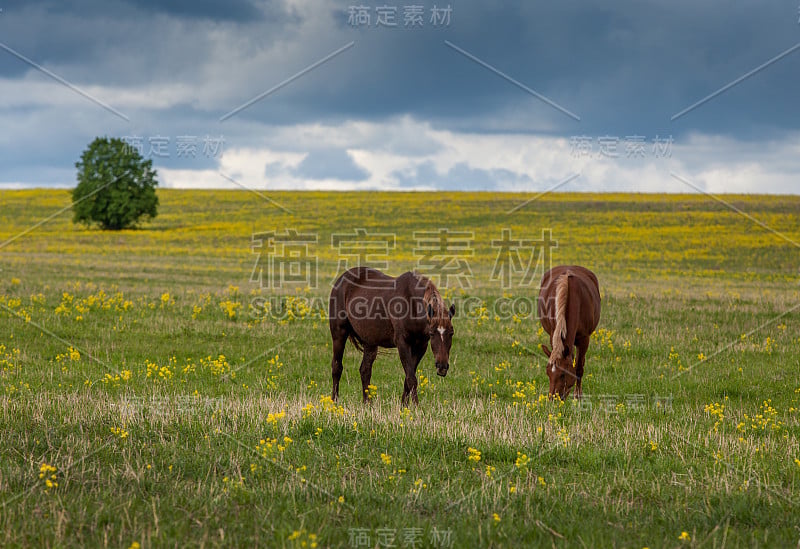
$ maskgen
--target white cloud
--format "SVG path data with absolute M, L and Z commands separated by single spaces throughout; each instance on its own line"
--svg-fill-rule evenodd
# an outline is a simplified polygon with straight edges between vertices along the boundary
M 596 145 L 591 156 L 576 155 L 567 138 L 513 134 L 478 134 L 435 129 L 429 123 L 403 117 L 383 122 L 352 121 L 339 125 L 314 124 L 267 128 L 262 147 L 233 148 L 226 151 L 220 162 L 220 170 L 253 188 L 274 189 L 373 189 L 396 190 L 443 188 L 458 188 L 459 181 L 447 181 L 448 174 L 468 170 L 509 175 L 488 186 L 485 190 L 517 191 L 542 191 L 576 173 L 582 174 L 579 178 L 559 189 L 564 191 L 697 192 L 672 176 L 673 171 L 707 192 L 789 193 L 798 191 L 795 174 L 800 172 L 800 133 L 760 148 L 734 139 L 693 134 L 685 143 L 673 143 L 667 157 L 656 156 L 649 143 L 642 158 L 627 158 L 623 140 L 618 147 L 617 158 L 600 157 Z M 334 178 L 310 181 L 296 176 L 294 171 L 311 149 L 339 148 L 347 152 L 354 164 L 369 174 L 365 181 L 341 181 Z M 167 186 L 213 186 L 227 188 L 232 186 L 213 171 L 206 171 L 202 177 L 193 178 L 190 171 L 162 169 Z M 431 173 L 431 165 L 434 171 L 430 181 L 420 180 L 408 184 L 419 173 Z

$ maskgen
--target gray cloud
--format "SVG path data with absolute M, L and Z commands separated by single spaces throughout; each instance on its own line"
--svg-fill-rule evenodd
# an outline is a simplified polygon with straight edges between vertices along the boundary
M 335 179 L 353 181 L 362 181 L 369 177 L 369 173 L 355 163 L 347 151 L 336 149 L 312 150 L 291 173 L 296 176 L 314 180 Z
M 129 0 L 125 3 L 134 6 L 144 12 L 149 13 L 165 13 L 180 18 L 193 18 L 208 19 L 216 21 L 236 21 L 245 22 L 260 21 L 268 17 L 284 16 L 285 12 L 279 9 L 276 2 L 255 2 L 248 0 L 231 0 L 224 2 L 220 2 L 213 0 L 175 0 L 159 1 Z
M 488 170 L 469 167 L 465 162 L 459 162 L 444 173 L 440 173 L 431 161 L 426 161 L 410 170 L 393 172 L 393 177 L 397 179 L 400 187 L 409 187 L 413 188 L 428 187 L 444 190 L 483 190 L 497 187 L 512 186 L 520 186 L 527 187 L 531 190 L 535 190 L 532 180 L 526 175 L 503 169 L 494 169 Z

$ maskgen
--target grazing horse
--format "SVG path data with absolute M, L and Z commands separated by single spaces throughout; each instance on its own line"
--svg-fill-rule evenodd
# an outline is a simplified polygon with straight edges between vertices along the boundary
M 455 313 L 454 304 L 448 309 L 435 286 L 429 279 L 415 273 L 407 272 L 395 278 L 368 267 L 355 267 L 342 274 L 335 282 L 330 295 L 329 314 L 333 350 L 332 367 L 332 400 L 337 400 L 343 365 L 342 360 L 347 339 L 364 354 L 360 368 L 363 399 L 367 401 L 373 363 L 377 356 L 379 348 L 397 348 L 405 374 L 402 404 L 407 407 L 409 396 L 418 404 L 416 370 L 430 342 L 438 375 L 444 377 L 449 369 L 449 355 L 454 331 L 451 319 Z
M 540 346 L 548 359 L 547 366 L 547 374 L 549 378 L 549 394 L 550 398 L 557 393 L 563 400 L 568 394 L 577 382 L 575 396 L 578 399 L 582 398 L 582 381 L 585 359 L 591 336 L 599 323 L 601 307 L 598 279 L 594 273 L 582 266 L 556 266 L 543 275 L 538 302 L 538 312 L 542 327 L 550 335 L 552 351 L 545 345 Z M 573 361 L 573 349 L 577 345 L 577 361 Z

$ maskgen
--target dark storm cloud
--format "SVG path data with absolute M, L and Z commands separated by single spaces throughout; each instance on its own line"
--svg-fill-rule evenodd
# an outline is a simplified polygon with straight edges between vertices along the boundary
M 793 100 L 800 70 L 800 51 L 793 53 L 673 122 L 671 116 L 734 80 L 800 41 L 796 7 L 788 3 L 724 2 L 706 3 L 672 2 L 668 4 L 632 1 L 610 4 L 603 2 L 455 4 L 452 25 L 444 29 L 357 28 L 347 25 L 345 9 L 331 13 L 341 41 L 310 51 L 294 67 L 258 75 L 264 78 L 263 90 L 350 39 L 356 41 L 356 47 L 256 106 L 242 116 L 265 122 L 295 117 L 305 120 L 355 117 L 373 119 L 405 113 L 454 130 L 540 132 L 555 134 L 679 135 L 692 130 L 760 136 L 775 129 L 798 129 L 800 122 Z M 445 44 L 445 39 L 581 117 L 579 123 Z
M 283 2 L 133 1 L 103 2 L 88 0 L 76 3 L 9 3 L 1 17 L 15 22 L 0 25 L 8 44 L 39 62 L 70 65 L 72 77 L 95 83 L 185 82 L 215 88 L 216 67 L 207 65 L 217 32 L 237 36 L 241 41 L 224 61 L 234 68 L 275 45 L 276 36 L 284 37 L 285 62 L 263 64 L 258 71 L 241 74 L 231 106 L 219 104 L 219 114 L 278 83 L 352 39 L 355 47 L 237 116 L 257 122 L 284 123 L 355 118 L 375 119 L 407 113 L 451 129 L 553 133 L 680 134 L 688 130 L 759 133 L 775 128 L 798 128 L 800 121 L 794 98 L 800 72 L 800 52 L 792 54 L 675 121 L 669 117 L 800 41 L 796 7 L 788 3 L 724 2 L 704 3 L 674 2 L 532 2 L 454 3 L 450 27 L 413 29 L 374 27 L 355 28 L 347 24 L 347 5 L 320 5 L 318 15 L 329 21 L 311 35 L 293 34 L 303 19 Z M 446 39 L 581 117 L 579 123 L 444 44 Z M 19 76 L 32 68 L 0 51 L 0 75 Z
M 273 17 L 283 14 L 274 9 L 274 2 L 254 2 L 247 0 L 228 0 L 224 2 L 216 0 L 174 0 L 160 1 L 128 0 L 124 3 L 132 5 L 146 12 L 166 13 L 178 17 L 201 18 L 219 21 L 235 21 L 246 22 L 263 20 L 267 15 Z M 268 8 L 262 11 L 261 7 Z
M 55 0 L 8 0 L 3 3 L 3 11 L 14 13 L 25 9 L 40 8 L 48 15 L 79 14 L 89 15 L 95 13 L 121 16 L 134 13 L 147 16 L 157 12 L 172 15 L 178 18 L 196 18 L 220 21 L 258 21 L 269 18 L 282 18 L 288 15 L 283 3 L 278 1 L 228 0 L 224 2 L 213 0 L 120 0 L 113 1 L 93 0 L 81 0 L 66 2 Z
M 133 0 L 125 1 L 80 0 L 75 2 L 59 2 L 41 1 L 3 3 L 0 18 L 0 41 L 29 59 L 79 83 L 137 85 L 150 82 L 170 83 L 192 81 L 204 67 L 222 35 L 247 39 L 249 47 L 230 55 L 245 55 L 270 47 L 285 34 L 302 22 L 302 18 L 282 1 L 251 2 L 246 0 L 228 2 L 200 1 L 172 1 L 168 2 Z M 32 71 L 32 67 L 6 52 L 0 52 L 0 76 L 20 76 Z

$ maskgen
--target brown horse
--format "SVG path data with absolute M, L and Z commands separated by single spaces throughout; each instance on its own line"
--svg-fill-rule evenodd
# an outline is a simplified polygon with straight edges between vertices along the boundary
M 356 267 L 345 272 L 335 282 L 330 295 L 329 314 L 333 353 L 332 364 L 333 400 L 337 400 L 343 365 L 342 360 L 347 339 L 364 354 L 360 368 L 363 399 L 367 401 L 373 363 L 377 356 L 379 348 L 397 348 L 405 374 L 402 404 L 407 407 L 409 396 L 418 404 L 416 370 L 430 343 L 438 375 L 445 377 L 449 367 L 449 355 L 454 331 L 451 319 L 455 313 L 454 304 L 448 309 L 435 286 L 429 279 L 415 273 L 407 272 L 395 278 L 368 267 Z
M 538 312 L 543 329 L 550 335 L 552 350 L 542 344 L 542 349 L 548 359 L 547 366 L 547 374 L 549 378 L 549 394 L 551 398 L 556 393 L 563 399 L 569 394 L 573 386 L 577 383 L 575 398 L 582 398 L 582 381 L 585 359 L 591 336 L 599 323 L 601 307 L 598 279 L 594 273 L 582 266 L 558 266 L 545 273 L 542 279 L 538 303 Z M 577 345 L 577 361 L 573 361 L 573 349 Z

